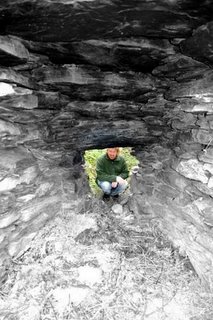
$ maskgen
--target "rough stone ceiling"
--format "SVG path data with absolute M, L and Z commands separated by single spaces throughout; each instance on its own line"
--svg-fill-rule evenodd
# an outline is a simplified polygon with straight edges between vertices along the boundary
M 213 8 L 212 1 L 208 0 L 197 1 L 191 0 L 113 0 L 80 1 L 58 0 L 36 0 L 32 1 L 6 0 L 0 7 L 0 34 L 17 36 L 30 41 L 27 48 L 35 52 L 44 53 L 55 63 L 83 63 L 96 64 L 105 68 L 130 69 L 146 72 L 150 71 L 159 64 L 161 60 L 177 51 L 204 62 L 212 64 L 213 60 L 212 48 L 213 26 L 212 18 Z M 97 51 L 100 57 L 97 62 Z
M 27 97 L 28 101 L 33 102 L 36 108 L 43 109 L 46 115 L 42 118 L 47 128 L 42 139 L 47 140 L 53 147 L 70 148 L 81 145 L 82 149 L 96 147 L 105 147 L 111 141 L 116 145 L 137 145 L 155 143 L 160 143 L 159 138 L 165 139 L 171 143 L 176 144 L 176 133 L 172 130 L 175 116 L 186 122 L 186 112 L 211 112 L 213 98 L 212 91 L 213 37 L 213 23 L 212 19 L 213 5 L 210 0 L 196 1 L 192 0 L 180 1 L 119 0 L 115 1 L 54 1 L 42 0 L 29 1 L 9 0 L 0 5 L 0 53 L 2 70 L 0 81 L 10 83 L 15 92 L 21 88 L 32 90 L 34 97 Z M 21 122 L 24 120 L 4 109 L 2 116 Z M 7 101 L 8 105 L 16 107 L 17 100 L 14 96 Z M 40 124 L 40 118 L 36 117 L 37 125 L 43 133 L 44 123 Z M 4 66 L 11 67 L 5 71 Z

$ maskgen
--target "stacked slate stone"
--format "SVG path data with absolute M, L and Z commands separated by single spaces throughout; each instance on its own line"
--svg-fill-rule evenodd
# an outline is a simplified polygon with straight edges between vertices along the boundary
M 138 216 L 145 214 L 160 220 L 162 228 L 182 253 L 188 255 L 198 274 L 209 284 L 213 282 L 213 249 L 212 244 L 213 208 L 213 71 L 212 5 L 209 0 L 198 4 L 193 1 L 107 1 L 8 1 L 0 6 L 0 173 L 0 273 L 3 281 L 10 262 L 25 251 L 38 230 L 65 207 L 75 210 L 82 201 L 88 185 L 82 166 L 82 155 L 85 149 L 113 146 L 133 146 L 140 163 L 140 170 L 132 178 L 132 197 L 128 207 Z

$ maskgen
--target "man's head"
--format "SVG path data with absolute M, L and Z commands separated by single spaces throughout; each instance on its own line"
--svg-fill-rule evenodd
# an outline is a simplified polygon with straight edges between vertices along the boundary
M 118 156 L 120 149 L 118 148 L 107 148 L 107 156 L 108 156 L 110 160 L 112 160 L 116 159 L 117 155 Z

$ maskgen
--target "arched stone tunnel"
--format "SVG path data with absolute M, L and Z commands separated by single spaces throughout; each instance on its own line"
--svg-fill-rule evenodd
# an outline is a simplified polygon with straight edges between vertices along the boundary
M 145 214 L 159 219 L 161 227 L 181 253 L 188 256 L 199 276 L 210 286 L 213 281 L 213 137 L 212 133 L 213 127 L 213 6 L 211 1 L 177 0 L 130 0 L 105 0 L 77 1 L 56 0 L 30 1 L 8 0 L 0 6 L 0 141 L 1 145 L 0 168 L 0 274 L 4 279 L 7 267 L 13 257 L 20 254 L 39 229 L 63 207 L 64 197 L 75 209 L 82 201 L 88 188 L 86 176 L 81 165 L 83 150 L 111 146 L 132 146 L 140 164 L 139 172 L 131 178 L 132 196 L 129 203 L 137 216 Z

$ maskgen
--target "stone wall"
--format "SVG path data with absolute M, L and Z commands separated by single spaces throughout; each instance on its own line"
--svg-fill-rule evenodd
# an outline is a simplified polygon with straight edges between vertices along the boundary
M 213 176 L 213 165 L 212 156 L 213 152 L 212 139 L 201 141 L 200 136 L 194 134 L 195 129 L 191 129 L 180 136 L 176 146 L 160 145 L 156 144 L 145 148 L 136 152 L 137 157 L 140 161 L 140 168 L 137 174 L 132 176 L 132 196 L 129 208 L 134 211 L 137 216 L 140 220 L 144 215 L 149 218 L 153 218 L 157 220 L 163 233 L 168 236 L 172 243 L 177 248 L 182 256 L 188 256 L 197 273 L 207 287 L 212 289 L 213 277 L 212 269 L 213 263 L 213 250 L 212 239 L 213 217 L 213 187 L 212 182 Z M 200 130 L 204 130 L 205 137 L 209 134 L 210 139 L 210 132 L 207 128 L 207 123 L 211 123 L 212 115 L 193 115 L 194 123 L 198 123 L 202 126 Z
M 14 258 L 22 254 L 29 248 L 30 241 L 44 224 L 67 206 L 75 206 L 76 195 L 75 181 L 80 180 L 81 172 L 78 165 L 78 161 L 74 161 L 76 155 L 74 151 L 66 152 L 65 156 L 69 155 L 69 163 L 66 162 L 63 150 L 52 146 L 45 140 L 48 130 L 48 121 L 55 113 L 55 107 L 59 108 L 63 101 L 59 99 L 58 93 L 39 91 L 37 85 L 29 75 L 29 69 L 41 63 L 42 58 L 31 57 L 28 51 L 19 40 L 8 37 L 1 37 L 1 48 L 3 60 L 8 67 L 0 67 L 0 172 L 0 266 L 1 280 L 4 280 L 9 265 Z M 73 172 L 76 165 L 78 169 L 78 177 L 73 178 Z
M 58 214 L 67 206 L 75 207 L 75 185 L 72 179 L 70 178 L 71 172 L 59 166 L 61 159 L 61 154 L 58 152 L 43 150 L 36 146 L 36 141 L 33 141 L 34 147 L 24 144 L 16 139 L 15 144 L 12 136 L 7 133 L 7 139 L 10 139 L 10 146 L 5 146 L 1 142 L 1 149 L 0 166 L 1 170 L 0 193 L 0 201 L 1 205 L 0 212 L 0 261 L 1 279 L 3 282 L 12 259 L 13 260 L 23 254 L 30 246 L 30 240 L 33 239 L 40 228 L 44 226 L 46 222 Z M 1 129 L 1 138 L 5 136 Z

